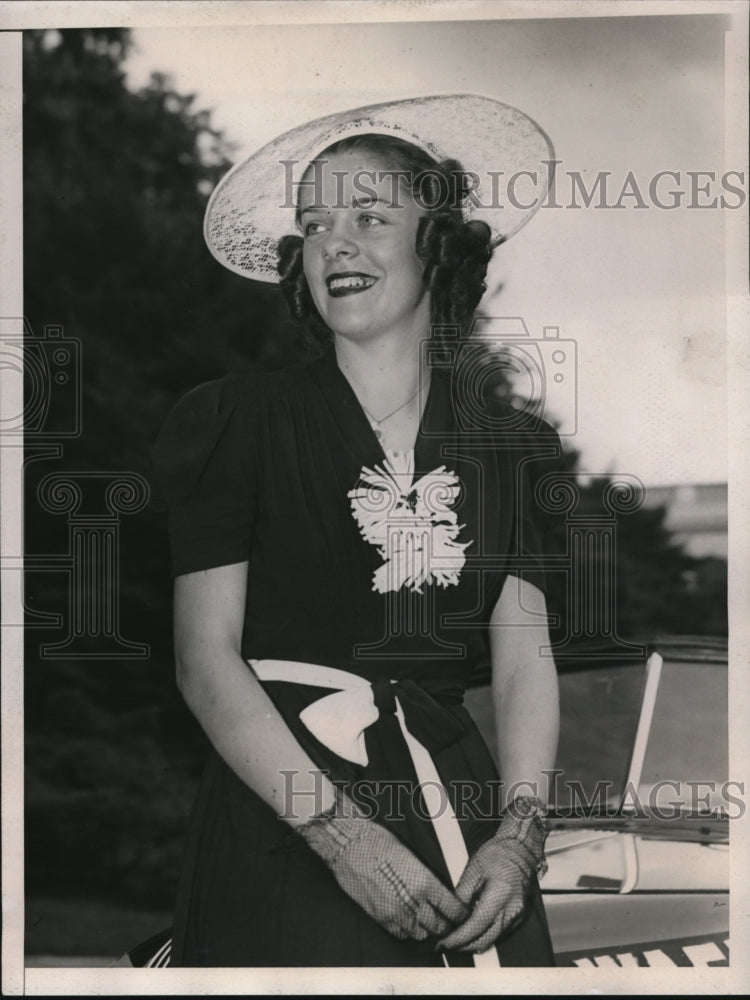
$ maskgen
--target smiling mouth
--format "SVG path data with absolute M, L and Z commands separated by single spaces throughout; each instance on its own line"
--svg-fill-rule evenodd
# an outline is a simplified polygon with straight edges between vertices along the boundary
M 369 275 L 358 273 L 349 272 L 331 275 L 326 280 L 329 296 L 334 297 L 340 297 L 365 291 L 374 285 L 378 279 Z

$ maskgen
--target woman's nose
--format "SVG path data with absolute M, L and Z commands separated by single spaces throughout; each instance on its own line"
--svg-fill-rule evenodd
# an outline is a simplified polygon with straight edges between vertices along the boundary
M 322 252 L 324 257 L 331 260 L 344 257 L 356 256 L 359 252 L 358 247 L 356 242 L 344 227 L 337 227 L 333 226 L 329 231 L 323 243 Z

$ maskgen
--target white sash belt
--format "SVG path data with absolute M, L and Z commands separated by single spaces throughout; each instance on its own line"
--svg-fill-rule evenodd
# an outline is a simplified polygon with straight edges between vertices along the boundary
M 365 730 L 379 719 L 380 712 L 375 703 L 372 685 L 365 679 L 353 673 L 317 664 L 269 659 L 247 661 L 260 681 L 281 681 L 334 689 L 333 693 L 318 700 L 300 712 L 300 719 L 311 733 L 325 746 L 344 759 L 364 766 L 368 763 L 364 734 Z M 468 861 L 468 853 L 459 824 L 429 752 L 407 729 L 402 707 L 396 696 L 396 716 L 412 760 L 426 808 L 432 822 L 453 886 L 457 885 Z M 475 966 L 485 968 L 500 967 L 497 949 L 493 947 L 484 953 L 472 955 Z

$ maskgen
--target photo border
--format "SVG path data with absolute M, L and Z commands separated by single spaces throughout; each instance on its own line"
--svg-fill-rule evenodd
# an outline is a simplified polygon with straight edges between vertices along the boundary
M 285 993 L 333 994 L 410 993 L 461 994 L 542 992 L 631 994 L 740 993 L 748 986 L 748 952 L 740 949 L 748 937 L 750 839 L 746 819 L 732 829 L 731 966 L 727 969 L 600 969 L 502 969 L 502 978 L 477 970 L 359 970 L 353 979 L 351 969 L 165 969 L 159 970 L 23 968 L 23 743 L 22 628 L 6 624 L 2 631 L 2 776 L 3 992 L 7 995 L 171 995 Z M 732 16 L 732 30 L 727 33 L 725 66 L 727 163 L 747 165 L 747 109 L 748 69 L 746 49 L 748 10 L 746 2 L 631 2 L 627 0 L 591 0 L 585 5 L 555 0 L 460 3 L 440 0 L 428 3 L 369 2 L 243 3 L 78 2 L 70 3 L 0 3 L 0 92 L 3 98 L 0 125 L 0 224 L 4 246 L 21 246 L 22 225 L 21 174 L 20 29 L 36 27 L 86 27 L 94 24 L 130 27 L 217 24 L 283 24 L 417 20 L 434 21 L 569 17 L 615 17 L 720 13 Z M 750 439 L 747 265 L 748 253 L 747 212 L 727 213 L 727 302 L 729 373 L 730 664 L 730 777 L 743 778 L 750 758 L 750 733 L 745 723 L 750 709 L 750 688 L 745 668 L 750 661 L 750 637 L 746 609 L 750 607 L 748 518 L 750 471 L 747 443 Z M 2 447 L 2 553 L 22 552 L 21 482 L 17 448 Z M 21 255 L 3 253 L 0 259 L 0 316 L 23 316 Z M 13 622 L 23 613 L 21 574 L 4 562 L 2 580 L 3 616 Z M 4 412 L 19 412 L 21 408 L 6 384 L 1 395 Z

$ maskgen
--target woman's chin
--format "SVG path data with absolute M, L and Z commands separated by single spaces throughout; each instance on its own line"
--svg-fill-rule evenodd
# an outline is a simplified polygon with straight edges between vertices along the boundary
M 323 316 L 325 322 L 335 335 L 347 339 L 363 340 L 379 332 L 380 326 L 369 311 L 364 313 L 357 310 L 341 309 L 328 310 Z
M 372 309 L 363 309 L 356 303 L 344 299 L 330 303 L 326 303 L 327 307 L 324 311 L 319 309 L 325 322 L 334 333 L 343 336 L 356 336 L 364 333 L 373 325 L 374 317 Z
M 399 317 L 385 317 L 381 318 L 368 312 L 330 310 L 323 318 L 326 324 L 336 337 L 359 342 L 372 341 L 394 337 L 402 340 L 405 336 L 410 340 L 416 331 L 418 337 L 429 336 L 429 312 L 424 316 L 417 312 Z

